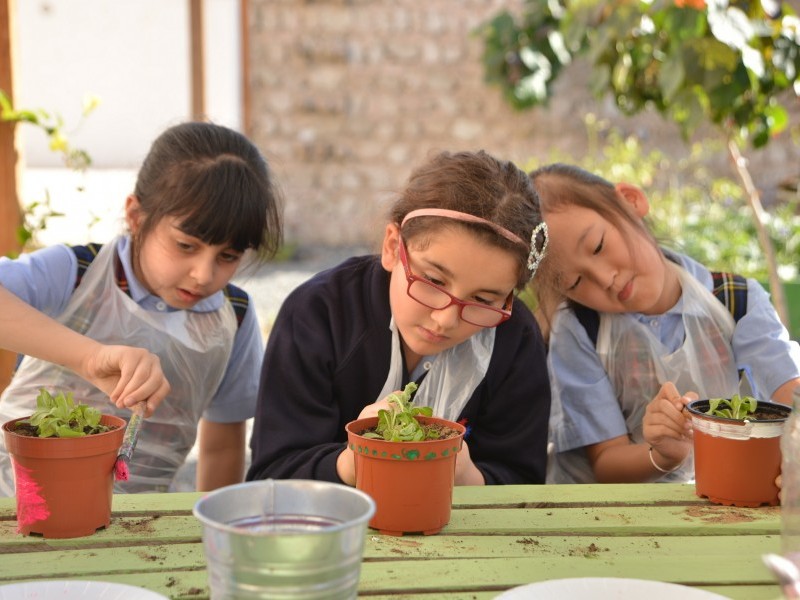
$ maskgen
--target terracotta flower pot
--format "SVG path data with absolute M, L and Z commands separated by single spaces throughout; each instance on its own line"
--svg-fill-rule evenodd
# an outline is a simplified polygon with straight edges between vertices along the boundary
M 384 534 L 399 535 L 410 533 L 436 534 L 449 522 L 451 510 L 455 471 L 456 456 L 461 447 L 465 430 L 464 426 L 454 422 L 432 417 L 417 417 L 420 423 L 440 423 L 458 431 L 459 435 L 453 438 L 415 442 L 389 442 L 382 439 L 365 438 L 361 434 L 364 430 L 377 426 L 378 417 L 371 417 L 350 422 L 346 426 L 349 447 L 355 454 L 356 487 L 370 495 L 376 503 L 376 512 L 368 525 Z
M 704 414 L 709 408 L 709 400 L 697 400 L 687 405 L 692 417 L 693 428 L 696 493 L 714 503 L 744 507 L 756 507 L 762 505 L 777 505 L 779 501 L 779 490 L 774 482 L 781 469 L 780 435 L 792 408 L 780 404 L 759 402 L 757 410 L 776 415 L 775 419 L 762 420 L 758 419 L 741 421 Z
M 15 419 L 3 425 L 4 438 L 14 469 L 16 490 L 18 531 L 25 535 L 38 534 L 48 538 L 71 538 L 91 535 L 99 528 L 108 526 L 110 522 L 114 466 L 124 435 L 126 423 L 124 419 L 103 414 L 101 424 L 116 428 L 107 432 L 76 438 L 42 438 L 20 435 L 13 432 L 14 423 L 22 419 Z

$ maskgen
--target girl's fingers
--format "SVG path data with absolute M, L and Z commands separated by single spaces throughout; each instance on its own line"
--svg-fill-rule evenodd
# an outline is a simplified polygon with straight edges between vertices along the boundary
M 662 397 L 658 397 L 648 405 L 642 421 L 645 437 L 650 441 L 657 441 L 666 438 L 680 440 L 691 434 L 691 428 L 681 411 L 674 406 L 672 401 Z
M 172 388 L 164 378 L 158 382 L 148 381 L 146 385 L 136 387 L 128 394 L 124 389 L 119 398 L 115 403 L 119 408 L 131 408 L 141 402 L 146 402 L 146 416 L 151 416 L 158 406 L 166 397 Z
M 364 407 L 359 415 L 358 419 L 377 416 L 380 409 L 389 410 L 389 406 L 388 395 L 387 397 L 373 403 Z M 400 391 L 395 391 L 396 394 L 403 393 Z

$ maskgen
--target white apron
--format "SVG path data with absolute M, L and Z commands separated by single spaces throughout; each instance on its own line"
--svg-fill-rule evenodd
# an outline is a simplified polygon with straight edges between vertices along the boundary
M 167 491 L 175 473 L 194 444 L 199 419 L 221 383 L 231 352 L 237 325 L 233 307 L 226 301 L 219 311 L 201 313 L 183 310 L 163 313 L 144 310 L 116 284 L 115 259 L 119 238 L 105 244 L 87 270 L 58 321 L 96 340 L 109 344 L 123 344 L 145 348 L 159 356 L 162 368 L 171 386 L 171 394 L 161 402 L 154 415 L 143 422 L 130 464 L 130 480 L 115 483 L 115 491 L 128 492 Z M 116 408 L 105 394 L 66 368 L 26 356 L 11 383 L 0 398 L 0 422 L 32 414 L 40 386 L 53 391 L 72 391 L 75 399 L 93 406 L 104 412 L 128 419 L 131 411 Z M 12 467 L 3 441 L 0 435 L 0 495 L 11 496 L 14 492 Z
M 667 265 L 677 271 L 682 289 L 682 320 L 684 328 L 684 342 L 673 353 L 662 344 L 644 323 L 625 313 L 617 314 L 601 313 L 596 347 L 598 355 L 616 393 L 632 443 L 644 443 L 642 423 L 646 408 L 663 383 L 672 381 L 680 393 L 695 391 L 700 398 L 731 396 L 739 391 L 739 376 L 732 349 L 732 338 L 736 323 L 728 310 L 713 294 L 683 268 L 672 263 Z M 584 449 L 554 454 L 555 477 L 553 483 L 596 481 Z M 686 482 L 694 479 L 693 457 L 690 453 L 681 468 L 660 478 L 660 482 Z M 556 410 L 552 427 L 559 427 Z
M 436 355 L 431 367 L 415 394 L 413 404 L 420 407 L 428 406 L 432 408 L 434 416 L 456 422 L 464 407 L 478 385 L 485 377 L 492 355 L 496 333 L 495 328 L 483 328 L 463 342 Z M 384 387 L 375 401 L 382 399 L 394 392 L 402 389 L 402 350 L 396 325 L 392 317 L 389 326 L 392 332 L 392 348 L 390 369 Z

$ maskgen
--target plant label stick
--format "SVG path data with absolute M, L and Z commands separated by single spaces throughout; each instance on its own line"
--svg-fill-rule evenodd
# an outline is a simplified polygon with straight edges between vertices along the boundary
M 117 459 L 115 463 L 115 479 L 119 481 L 127 481 L 129 478 L 129 463 L 131 456 L 136 444 L 144 413 L 144 404 L 140 402 L 134 406 Z

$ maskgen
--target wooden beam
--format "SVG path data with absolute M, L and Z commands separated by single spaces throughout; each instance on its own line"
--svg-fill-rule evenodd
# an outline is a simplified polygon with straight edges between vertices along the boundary
M 193 120 L 206 120 L 205 79 L 204 22 L 203 0 L 189 0 L 190 26 L 191 66 L 191 114 Z
M 252 115 L 251 110 L 252 102 L 252 98 L 250 82 L 250 0 L 240 0 L 240 29 L 241 42 L 240 55 L 241 66 L 242 122 L 243 133 L 248 136 L 252 135 Z
M 15 254 L 21 250 L 17 237 L 17 230 L 21 222 L 21 212 L 18 195 L 19 156 L 17 142 L 16 127 L 14 123 L 0 122 L 0 256 Z M 15 0 L 0 0 L 0 88 L 14 103 L 15 17 Z M 0 391 L 4 390 L 10 381 L 16 360 L 16 355 L 7 351 L 0 351 Z

